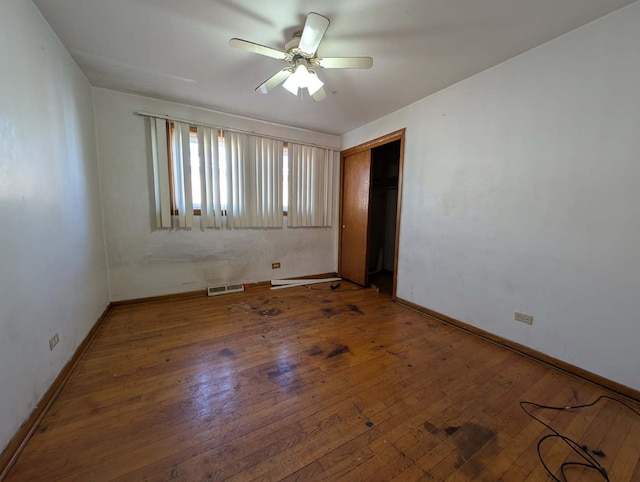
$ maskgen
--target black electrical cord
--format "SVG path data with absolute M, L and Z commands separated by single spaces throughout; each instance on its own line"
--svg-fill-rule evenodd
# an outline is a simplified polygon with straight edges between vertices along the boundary
M 537 446 L 537 451 L 539 459 L 544 468 L 552 479 L 557 482 L 567 482 L 567 478 L 565 472 L 565 468 L 577 466 L 595 470 L 602 476 L 605 481 L 610 482 L 609 476 L 606 470 L 589 452 L 587 447 L 560 433 L 551 426 L 537 417 L 527 410 L 526 406 L 542 409 L 556 410 L 556 411 L 580 409 L 590 407 L 595 405 L 604 399 L 609 399 L 625 407 L 640 417 L 640 412 L 629 405 L 617 399 L 605 395 L 601 395 L 593 402 L 581 405 L 560 407 L 543 405 L 528 401 L 521 401 L 520 406 L 526 414 L 547 428 L 553 433 L 546 435 L 539 440 Z M 545 441 L 551 439 L 560 439 L 576 454 L 582 458 L 585 462 L 564 462 L 560 467 L 560 475 L 562 479 L 558 478 L 547 465 L 544 460 L 541 451 L 541 446 Z M 596 450 L 591 453 L 600 456 L 604 454 L 600 451 Z

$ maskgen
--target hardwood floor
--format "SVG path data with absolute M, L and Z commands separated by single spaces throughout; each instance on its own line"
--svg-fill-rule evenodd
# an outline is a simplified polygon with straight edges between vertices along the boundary
M 390 302 L 390 297 L 343 282 L 339 290 L 331 291 L 325 284 L 271 291 L 267 287 L 251 288 L 244 293 L 116 307 L 7 477 L 7 481 L 44 480 L 102 481 L 296 480 L 399 481 L 427 480 L 550 481 L 535 454 L 537 441 L 549 431 L 521 412 L 519 400 L 564 406 L 589 402 L 609 392 Z M 614 481 L 640 480 L 640 418 L 610 401 L 580 411 L 535 412 L 556 428 L 605 454 L 600 460 Z M 564 460 L 575 459 L 562 444 L 551 441 L 542 447 L 545 460 L 555 470 Z M 568 469 L 569 480 L 600 481 L 597 472 Z

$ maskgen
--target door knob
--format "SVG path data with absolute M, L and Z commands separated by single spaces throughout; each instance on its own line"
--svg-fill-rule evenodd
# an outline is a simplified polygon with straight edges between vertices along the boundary
M 346 225 L 343 225 L 342 228 L 345 229 L 346 227 Z

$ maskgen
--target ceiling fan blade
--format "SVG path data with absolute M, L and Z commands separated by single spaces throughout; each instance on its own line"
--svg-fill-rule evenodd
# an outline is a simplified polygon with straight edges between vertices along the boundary
M 308 16 L 306 21 L 298 47 L 298 49 L 307 54 L 311 55 L 315 54 L 322 39 L 330 23 L 329 19 L 312 11 Z
M 316 91 L 312 96 L 312 98 L 315 100 L 313 101 L 319 102 L 325 99 L 326 97 L 326 93 L 323 87 L 322 87 Z
M 265 46 L 244 40 L 236 38 L 229 39 L 229 46 L 256 53 L 262 55 L 278 59 L 286 59 L 286 53 L 270 47 Z
M 255 90 L 265 94 L 272 90 L 286 80 L 293 72 L 292 68 L 288 67 L 278 72 L 272 76 L 256 88 Z
M 373 63 L 373 59 L 370 57 L 346 57 L 344 58 L 324 58 L 318 59 L 318 62 L 321 67 L 331 69 L 367 69 L 372 67 Z

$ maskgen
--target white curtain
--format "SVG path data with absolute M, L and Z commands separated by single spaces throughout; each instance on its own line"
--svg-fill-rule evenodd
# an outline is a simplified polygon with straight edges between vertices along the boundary
M 218 228 L 222 227 L 221 182 L 220 174 L 219 157 L 218 130 L 207 127 L 198 126 L 197 130 L 200 164 L 201 206 L 200 226 L 203 228 Z M 224 178 L 222 182 L 227 182 Z
M 200 164 L 193 173 L 201 193 L 200 204 L 200 227 L 205 228 L 283 228 L 283 141 L 201 126 L 197 126 L 197 136 Z M 156 228 L 192 228 L 194 223 L 191 162 L 190 123 L 173 122 L 171 131 L 167 128 L 170 121 L 153 117 L 150 121 L 154 182 Z M 292 143 L 288 145 L 289 177 L 288 225 L 292 227 L 331 227 L 335 201 L 335 183 L 340 155 L 335 151 Z M 224 148 L 219 150 L 218 135 L 223 135 Z M 171 139 L 166 138 L 172 132 Z
M 257 220 L 259 226 L 268 227 L 283 227 L 283 155 L 284 143 L 278 140 L 259 137 L 255 137 L 255 167 L 256 173 L 255 182 L 256 198 Z
M 288 147 L 289 169 L 289 191 L 288 226 L 295 227 L 331 227 L 334 207 L 334 179 L 337 169 L 339 153 L 335 151 L 315 147 L 289 143 Z
M 191 228 L 193 225 L 193 210 L 191 180 L 190 149 L 190 128 L 189 124 L 174 122 L 173 162 L 173 204 L 177 218 L 179 228 Z
M 169 181 L 169 167 L 167 147 L 167 123 L 165 119 L 151 118 L 149 120 L 150 125 L 151 145 L 154 181 L 155 212 L 156 222 L 156 228 L 171 228 L 171 202 L 170 198 L 171 192 Z
M 227 227 L 240 228 L 283 227 L 282 167 L 283 157 L 283 142 L 278 140 L 263 138 L 246 134 L 233 132 L 223 132 L 224 140 L 226 164 L 226 172 L 228 183 L 227 218 Z

